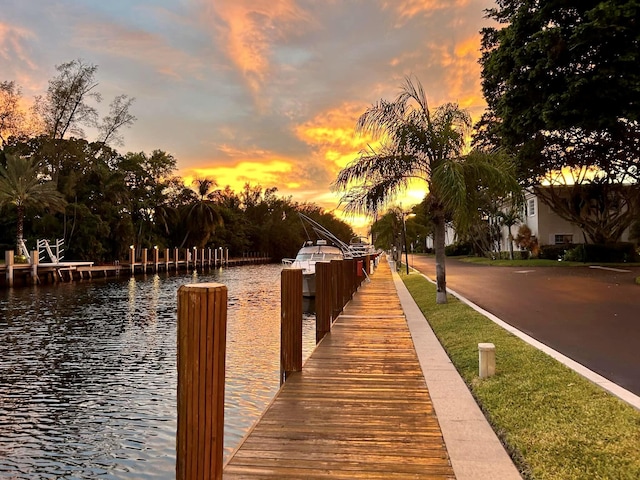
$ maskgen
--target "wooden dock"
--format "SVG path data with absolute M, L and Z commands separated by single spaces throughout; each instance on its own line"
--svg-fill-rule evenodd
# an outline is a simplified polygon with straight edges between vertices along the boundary
M 223 479 L 391 479 L 450 479 L 455 478 L 405 318 L 393 282 L 388 262 L 381 262 L 370 282 L 364 284 L 334 323 L 331 331 L 320 343 L 305 364 L 302 371 L 291 374 L 270 406 L 225 466 Z

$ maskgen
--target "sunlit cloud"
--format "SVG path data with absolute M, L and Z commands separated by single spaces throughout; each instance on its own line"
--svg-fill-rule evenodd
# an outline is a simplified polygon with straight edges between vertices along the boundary
M 293 173 L 293 162 L 281 159 L 270 159 L 257 156 L 247 156 L 246 159 L 223 165 L 216 165 L 215 162 L 204 161 L 180 172 L 185 184 L 189 185 L 197 178 L 213 178 L 221 188 L 228 186 L 234 191 L 238 192 L 242 190 L 247 183 L 254 186 L 260 185 L 265 188 L 276 187 L 283 190 L 294 190 L 300 187 L 300 183 Z
M 438 10 L 467 7 L 471 0 L 405 0 L 401 1 L 393 0 L 383 2 L 384 9 L 389 9 L 396 12 L 400 19 L 408 19 L 420 15 L 431 15 Z
M 32 77 L 34 71 L 38 70 L 38 67 L 31 58 L 28 45 L 35 37 L 32 31 L 24 28 L 6 23 L 0 22 L 0 58 L 3 63 L 11 65 L 13 68 L 7 72 L 6 66 L 3 70 L 3 78 L 0 80 L 15 80 L 25 91 L 33 91 L 40 82 Z
M 301 30 L 305 24 L 311 21 L 308 15 L 294 0 L 215 0 L 207 5 L 210 15 L 215 16 L 214 24 L 217 30 L 217 37 L 225 46 L 227 55 L 239 70 L 256 99 L 260 98 L 261 91 L 270 71 L 274 44 L 284 40 L 288 33 Z
M 171 47 L 161 35 L 131 28 L 124 25 L 107 22 L 86 22 L 75 26 L 74 39 L 74 44 L 84 46 L 92 51 L 128 59 L 152 65 L 157 73 L 178 80 L 189 78 L 194 75 L 200 75 L 199 70 L 202 63 L 193 56 Z

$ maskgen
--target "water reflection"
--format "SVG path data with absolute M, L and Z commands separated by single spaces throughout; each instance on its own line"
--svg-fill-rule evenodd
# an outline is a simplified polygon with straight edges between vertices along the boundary
M 210 274 L 158 275 L 115 281 L 96 280 L 89 282 L 0 290 L 0 478 L 83 478 L 120 479 L 173 478 L 175 466 L 176 392 L 176 298 L 179 285 L 195 282 L 219 282 L 227 285 L 229 292 L 227 355 L 227 383 L 225 401 L 225 453 L 230 452 L 262 412 L 279 387 L 279 288 L 280 266 L 270 265 L 216 270 Z M 304 322 L 304 357 L 308 356 L 314 344 L 315 326 L 312 316 L 306 316 Z

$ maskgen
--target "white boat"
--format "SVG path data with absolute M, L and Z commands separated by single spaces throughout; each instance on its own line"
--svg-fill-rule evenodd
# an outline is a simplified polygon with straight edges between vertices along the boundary
M 317 262 L 336 260 L 341 260 L 345 258 L 343 252 L 340 248 L 328 244 L 326 240 L 318 240 L 315 244 L 311 241 L 307 241 L 299 251 L 294 259 L 285 258 L 281 261 L 286 268 L 297 268 L 302 269 L 303 279 L 303 297 L 315 297 L 316 285 L 315 266 Z

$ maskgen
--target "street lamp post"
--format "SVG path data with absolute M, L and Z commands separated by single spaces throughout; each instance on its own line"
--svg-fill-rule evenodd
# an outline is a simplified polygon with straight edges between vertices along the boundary
M 402 212 L 403 225 L 404 245 L 405 252 L 406 270 L 407 276 L 409 273 L 409 268 L 408 251 L 408 247 L 406 231 L 406 217 L 411 218 L 415 217 L 415 213 L 410 213 Z

